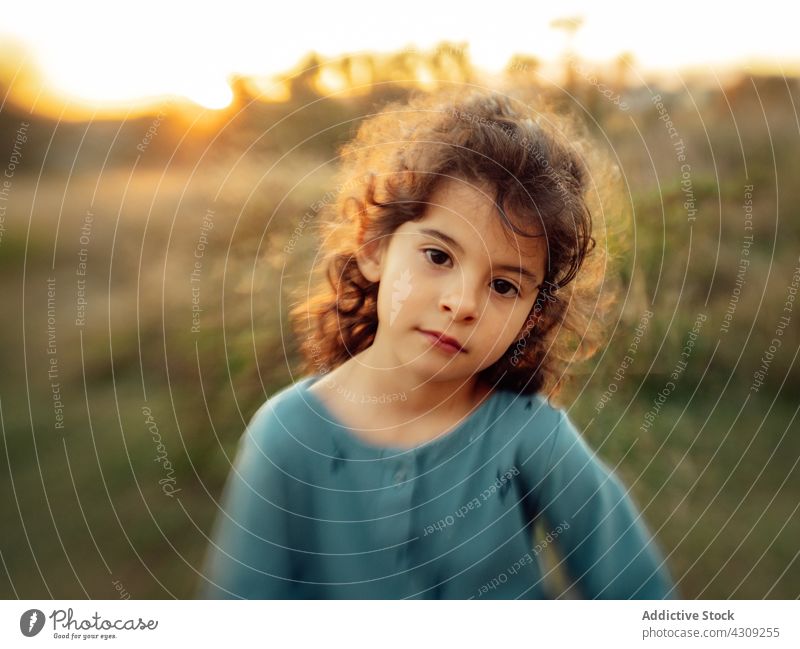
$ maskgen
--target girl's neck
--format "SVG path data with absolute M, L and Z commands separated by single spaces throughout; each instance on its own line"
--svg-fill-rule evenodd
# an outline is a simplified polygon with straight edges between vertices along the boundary
M 390 365 L 392 360 L 383 358 L 376 347 L 372 346 L 350 359 L 336 370 L 339 375 L 338 380 L 356 395 L 363 395 L 365 403 L 373 403 L 384 406 L 384 410 L 397 410 L 406 419 L 424 418 L 445 419 L 464 416 L 480 405 L 491 393 L 492 389 L 471 376 L 468 380 L 446 381 L 427 380 L 406 369 Z

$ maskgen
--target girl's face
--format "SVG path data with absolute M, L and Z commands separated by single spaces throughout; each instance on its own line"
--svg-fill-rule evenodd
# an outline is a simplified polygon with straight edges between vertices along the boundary
M 411 368 L 423 379 L 461 381 L 492 365 L 519 339 L 533 306 L 546 269 L 547 250 L 545 236 L 533 238 L 514 235 L 502 223 L 488 191 L 459 180 L 447 179 L 440 184 L 432 196 L 422 219 L 405 223 L 386 239 L 361 248 L 357 257 L 362 272 L 369 280 L 378 282 L 378 328 L 373 346 L 393 366 Z M 455 347 L 438 342 L 442 334 L 456 342 Z

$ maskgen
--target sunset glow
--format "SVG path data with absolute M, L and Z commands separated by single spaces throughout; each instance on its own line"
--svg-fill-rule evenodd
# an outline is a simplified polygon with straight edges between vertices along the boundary
M 700 5 L 686 1 L 669 3 L 670 29 L 664 27 L 666 17 L 650 12 L 647 7 L 620 2 L 598 3 L 567 1 L 554 6 L 488 10 L 482 3 L 443 3 L 434 10 L 425 2 L 410 0 L 403 11 L 382 15 L 380 4 L 365 12 L 362 4 L 347 2 L 314 7 L 314 17 L 305 16 L 300 6 L 256 6 L 235 0 L 216 7 L 141 2 L 121 12 L 119 6 L 100 2 L 74 4 L 33 2 L 9 7 L 4 13 L 4 35 L 25 45 L 30 60 L 17 62 L 39 70 L 44 91 L 96 108 L 138 103 L 167 94 L 183 97 L 208 111 L 226 108 L 234 98 L 229 84 L 232 75 L 259 75 L 273 97 L 283 94 L 276 76 L 295 69 L 302 57 L 312 51 L 333 60 L 350 52 L 430 51 L 443 41 L 467 43 L 466 54 L 475 66 L 489 73 L 499 73 L 515 53 L 534 56 L 546 69 L 570 53 L 594 64 L 609 64 L 625 52 L 633 55 L 632 77 L 651 72 L 676 72 L 687 67 L 717 69 L 749 65 L 772 68 L 776 73 L 796 73 L 800 56 L 793 33 L 795 6 L 767 2 L 744 20 L 736 8 Z M 321 71 L 317 84 L 325 92 L 343 92 L 345 79 L 332 70 Z M 415 73 L 420 86 L 429 87 L 437 81 L 423 65 Z M 361 77 L 365 85 L 371 81 L 368 71 L 353 69 L 351 78 Z M 581 25 L 573 30 L 564 27 L 564 18 L 578 17 Z M 6 75 L 15 73 L 6 61 Z

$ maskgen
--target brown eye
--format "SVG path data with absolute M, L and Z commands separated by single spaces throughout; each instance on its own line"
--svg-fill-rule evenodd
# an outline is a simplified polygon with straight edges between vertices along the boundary
M 423 252 L 431 263 L 438 266 L 442 265 L 449 260 L 449 255 L 441 250 L 431 248 L 427 248 L 423 250 Z
M 499 279 L 501 280 L 494 280 L 495 289 L 501 296 L 506 297 L 515 297 L 519 295 L 519 291 L 516 286 L 505 280 Z

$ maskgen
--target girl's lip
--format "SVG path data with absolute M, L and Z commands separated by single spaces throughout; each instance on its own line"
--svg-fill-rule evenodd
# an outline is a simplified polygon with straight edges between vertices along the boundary
M 433 342 L 445 350 L 456 352 L 460 352 L 464 351 L 463 347 L 454 339 L 444 335 L 440 332 L 424 330 L 420 329 L 419 331 L 428 337 Z

